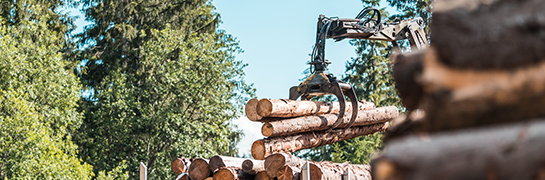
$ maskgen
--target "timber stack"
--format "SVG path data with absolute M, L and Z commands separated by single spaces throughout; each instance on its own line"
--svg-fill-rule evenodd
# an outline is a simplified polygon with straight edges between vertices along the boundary
M 462 0 L 458 1 L 446 0 L 436 0 L 433 5 L 431 29 L 430 47 L 422 51 L 394 56 L 394 77 L 403 103 L 411 113 L 404 122 L 396 123 L 386 131 L 384 151 L 371 162 L 373 179 L 381 180 L 476 179 L 545 179 L 545 71 L 545 0 L 490 0 L 484 1 Z

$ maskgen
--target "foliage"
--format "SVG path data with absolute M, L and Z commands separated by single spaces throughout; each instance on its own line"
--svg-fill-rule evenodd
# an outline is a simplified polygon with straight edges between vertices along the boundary
M 147 165 L 150 179 L 165 179 L 175 177 L 169 167 L 170 162 L 181 153 L 188 157 L 196 156 L 207 157 L 215 154 L 232 155 L 236 153 L 235 145 L 242 134 L 231 123 L 241 109 L 245 96 L 253 93 L 253 89 L 244 83 L 242 69 L 245 65 L 234 59 L 234 53 L 241 51 L 233 37 L 218 29 L 219 16 L 210 2 L 203 0 L 186 1 L 178 0 L 137 1 L 85 0 L 87 18 L 95 23 L 81 35 L 82 43 L 88 43 L 94 45 L 88 47 L 81 58 L 85 65 L 80 76 L 89 94 L 82 103 L 85 118 L 83 126 L 78 131 L 80 135 L 77 141 L 85 161 L 93 165 L 95 173 L 117 169 L 128 171 L 131 179 L 136 178 L 140 160 Z M 128 163 L 126 168 L 119 167 L 124 160 Z

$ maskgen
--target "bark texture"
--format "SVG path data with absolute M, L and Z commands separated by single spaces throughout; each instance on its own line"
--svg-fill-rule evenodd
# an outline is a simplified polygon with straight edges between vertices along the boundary
M 306 160 L 301 159 L 296 156 L 292 155 L 288 153 L 275 153 L 266 157 L 265 162 L 265 170 L 267 174 L 270 178 L 275 178 L 277 177 L 277 173 L 280 169 L 281 167 L 286 166 L 290 166 L 300 168 L 306 163 Z
M 186 173 L 188 172 L 191 162 L 189 158 L 180 157 L 172 161 L 171 166 L 171 170 L 177 174 Z
M 218 155 L 211 157 L 209 161 L 210 170 L 213 172 L 214 172 L 220 168 L 223 167 L 229 167 L 239 169 L 241 169 L 241 164 L 242 166 L 243 161 L 247 160 L 246 158 L 242 158 L 223 156 Z
M 252 145 L 251 152 L 254 159 L 262 160 L 269 155 L 276 152 L 285 152 L 289 153 L 304 149 L 308 149 L 333 143 L 361 136 L 384 131 L 388 126 L 388 122 L 371 125 L 352 127 L 348 129 L 340 131 L 324 131 L 310 132 L 287 136 L 273 137 L 255 141 Z
M 283 117 L 283 118 L 304 116 L 313 115 L 325 114 L 330 113 L 339 113 L 340 109 L 340 106 L 338 102 L 311 101 L 301 101 L 282 99 L 260 99 L 257 105 L 257 112 L 259 116 L 266 117 Z M 363 101 L 358 103 L 359 110 L 374 108 L 376 106 L 372 103 Z M 352 111 L 352 103 L 347 103 L 345 108 L 347 113 Z
M 265 136 L 269 136 L 273 137 L 278 136 L 282 136 L 300 133 L 304 132 L 326 130 L 330 128 L 337 120 L 337 114 L 323 114 L 325 115 L 311 116 L 306 116 L 294 118 L 275 121 L 267 122 L 262 126 L 262 134 Z M 380 123 L 391 121 L 399 116 L 398 108 L 391 106 L 364 110 L 360 110 L 354 123 L 353 126 L 361 126 Z M 350 120 L 351 116 L 346 116 L 346 114 L 338 128 L 342 128 L 346 126 Z
M 247 159 L 243 161 L 242 166 L 242 170 L 246 172 L 247 173 L 252 174 L 256 174 L 261 171 L 263 171 L 265 170 L 264 166 L 264 162 L 263 160 L 259 160 Z
M 202 180 L 210 176 L 211 175 L 211 171 L 209 167 L 209 161 L 208 159 L 196 158 L 194 159 L 193 159 L 190 166 L 189 167 L 189 176 L 191 180 Z
M 466 180 L 489 179 L 505 180 L 512 179 L 545 179 L 545 173 L 545 120 L 506 125 L 436 133 L 425 136 L 414 135 L 394 140 L 385 144 L 385 149 L 380 156 L 371 162 L 373 178 L 379 180 L 394 180 L 409 179 L 427 180 L 438 179 L 449 180 L 462 179 Z

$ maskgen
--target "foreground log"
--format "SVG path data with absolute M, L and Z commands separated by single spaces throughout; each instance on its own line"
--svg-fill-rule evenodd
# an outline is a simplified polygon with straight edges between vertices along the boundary
M 214 172 L 220 168 L 223 167 L 227 167 L 239 169 L 243 168 L 241 166 L 244 161 L 248 159 L 244 158 L 241 158 L 224 156 L 217 155 L 212 157 L 211 157 L 209 161 L 209 166 L 211 171 Z
M 290 117 L 295 117 L 312 115 L 316 115 L 330 113 L 339 113 L 340 109 L 340 106 L 338 102 L 311 101 L 301 101 L 282 99 L 261 99 L 258 103 L 256 109 L 259 116 L 266 117 L 281 117 L 285 118 Z M 363 102 L 358 103 L 358 109 L 361 110 L 374 108 L 376 106 L 372 103 L 363 101 Z M 347 103 L 345 108 L 347 113 L 352 111 L 352 103 Z
M 256 180 L 271 180 L 273 179 L 269 177 L 265 171 L 261 171 L 257 173 L 255 179 Z
M 396 180 L 409 179 L 427 180 L 438 179 L 449 180 L 462 179 L 466 180 L 489 179 L 545 179 L 545 173 L 545 120 L 531 122 L 524 122 L 516 124 L 437 133 L 421 136 L 415 135 L 393 140 L 385 145 L 385 149 L 380 156 L 371 162 L 373 178 L 379 180 Z
M 263 171 L 265 170 L 264 166 L 264 162 L 263 160 L 259 160 L 247 159 L 243 161 L 242 166 L 242 170 L 247 173 L 252 174 L 256 174 L 261 171 Z
M 322 162 L 316 162 L 310 163 L 310 168 L 311 179 L 324 180 L 333 180 L 342 179 L 343 174 L 347 173 L 347 171 L 350 171 L 349 176 L 350 180 L 371 180 L 370 166 L 366 164 L 365 165 L 361 164 L 348 164 L 348 162 L 344 163 L 336 163 L 324 161 Z
M 393 65 L 392 72 L 393 70 L 393 77 L 395 81 L 395 86 L 397 90 L 403 104 L 407 109 L 410 113 L 411 111 L 419 108 L 421 99 L 423 95 L 423 87 L 419 79 L 423 69 L 423 64 L 426 50 L 417 51 L 408 53 L 402 53 L 404 54 L 397 53 L 391 56 L 390 60 L 392 61 Z
M 284 166 L 290 166 L 300 168 L 308 161 L 299 158 L 296 156 L 292 155 L 288 153 L 275 153 L 271 155 L 266 157 L 265 162 L 265 170 L 267 174 L 270 178 L 276 178 L 277 176 L 277 172 Z
M 340 131 L 326 131 L 310 132 L 289 136 L 272 137 L 255 141 L 252 145 L 251 152 L 254 159 L 262 160 L 269 155 L 276 152 L 287 152 L 289 153 L 304 149 L 308 149 L 329 144 L 361 136 L 384 131 L 388 126 L 388 122 L 371 125 L 352 127 L 348 129 Z
M 189 167 L 189 176 L 191 180 L 202 180 L 210 176 L 211 175 L 211 171 L 209 167 L 209 161 L 208 159 L 196 158 L 194 159 L 193 159 L 190 166 Z
M 245 113 L 248 119 L 252 121 L 258 121 L 262 119 L 263 118 L 259 115 L 258 115 L 256 110 L 257 104 L 259 101 L 259 99 L 253 98 L 246 103 L 245 108 Z
M 255 176 L 244 172 L 240 169 L 234 168 L 233 168 L 224 167 L 220 168 L 214 173 L 213 178 L 215 180 L 254 180 Z
M 177 174 L 186 173 L 188 172 L 191 162 L 189 158 L 180 157 L 172 161 L 171 166 L 171 170 Z
M 299 180 L 300 178 L 301 169 L 298 167 L 285 165 L 278 170 L 277 175 L 277 179 L 280 180 Z
M 304 132 L 326 130 L 330 128 L 337 120 L 337 114 L 324 114 L 326 115 L 310 116 L 306 116 L 289 119 L 267 122 L 262 126 L 262 134 L 265 136 L 282 136 Z M 397 108 L 393 106 L 386 107 L 381 107 L 373 109 L 363 110 L 359 111 L 355 120 L 353 126 L 360 126 L 381 123 L 390 121 L 398 117 L 399 113 Z M 344 116 L 341 124 L 339 124 L 338 128 L 342 128 L 346 126 L 350 120 L 351 116 Z

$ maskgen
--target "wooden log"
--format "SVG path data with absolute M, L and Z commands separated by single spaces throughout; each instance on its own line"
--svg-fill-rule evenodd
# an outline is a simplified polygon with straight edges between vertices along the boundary
M 212 157 L 211 157 L 209 161 L 210 170 L 213 172 L 214 172 L 220 168 L 223 167 L 229 167 L 234 168 L 241 169 L 242 163 L 246 160 L 248 159 L 244 158 L 232 157 L 216 155 Z
M 257 174 L 257 173 L 265 170 L 264 166 L 264 162 L 263 160 L 259 160 L 247 159 L 243 161 L 242 166 L 242 170 L 247 173 L 252 174 Z
M 280 169 L 282 167 L 288 165 L 286 166 L 291 166 L 301 168 L 306 162 L 306 160 L 301 159 L 296 156 L 292 155 L 288 153 L 275 153 L 271 155 L 266 157 L 265 160 L 264 167 L 265 165 L 265 171 L 270 178 L 275 178 L 277 177 L 277 173 Z
M 181 180 L 190 180 L 189 176 L 186 172 L 185 174 L 180 174 L 176 177 L 180 177 L 176 179 Z
M 289 153 L 304 149 L 308 149 L 333 143 L 361 136 L 384 131 L 388 126 L 388 122 L 364 126 L 351 127 L 351 128 L 341 131 L 325 131 L 309 132 L 288 136 L 273 137 L 255 141 L 252 145 L 251 152 L 254 159 L 262 160 L 269 155 L 276 152 L 287 152 Z
M 299 180 L 300 178 L 301 169 L 298 167 L 285 165 L 278 170 L 277 175 L 277 179 L 280 180 Z
M 385 145 L 385 149 L 380 156 L 371 161 L 373 179 L 380 180 L 393 180 L 412 179 L 425 180 L 438 179 L 447 180 L 462 179 L 466 180 L 489 179 L 505 180 L 510 179 L 545 179 L 545 120 L 536 121 L 498 126 L 493 126 L 455 131 L 433 133 L 426 135 L 415 135 L 393 140 Z
M 325 115 L 310 116 L 306 116 L 289 119 L 267 122 L 262 127 L 262 134 L 265 136 L 269 136 L 274 137 L 300 133 L 304 132 L 326 130 L 330 128 L 337 120 L 337 114 L 323 114 Z M 389 106 L 387 107 L 383 107 L 365 110 L 360 110 L 354 122 L 353 126 L 360 126 L 381 123 L 390 121 L 398 117 L 399 113 L 397 108 L 394 106 Z M 351 116 L 344 116 L 341 124 L 339 124 L 338 128 L 342 128 L 346 126 L 350 120 Z
M 282 99 L 261 99 L 258 103 L 256 109 L 259 116 L 266 117 L 281 117 L 285 118 L 290 117 L 295 117 L 312 115 L 316 115 L 330 113 L 339 113 L 340 109 L 340 106 L 338 102 L 311 101 L 302 101 Z M 376 107 L 373 103 L 365 101 L 358 103 L 358 110 L 369 109 Z M 352 104 L 348 103 L 345 108 L 347 113 L 352 111 Z
M 171 164 L 171 170 L 177 174 L 186 173 L 188 172 L 191 162 L 189 158 L 180 157 L 173 160 Z
M 255 179 L 256 180 L 272 180 L 272 178 L 271 178 L 267 175 L 266 171 L 261 171 L 257 173 Z
M 324 180 L 334 180 L 341 179 L 344 174 L 350 171 L 350 176 L 348 177 L 352 180 L 371 180 L 370 166 L 366 164 L 365 165 L 361 164 L 348 164 L 348 162 L 342 163 L 336 163 L 324 161 L 322 162 L 315 162 L 311 163 L 309 168 L 311 176 L 311 179 Z
M 245 172 L 238 168 L 221 167 L 214 173 L 213 178 L 215 180 L 253 180 L 255 177 L 255 175 L 253 175 L 246 173 Z
M 262 119 L 263 118 L 259 115 L 258 115 L 256 110 L 257 104 L 259 101 L 259 99 L 253 98 L 246 103 L 245 108 L 245 113 L 248 119 L 252 121 L 258 121 Z
M 210 176 L 211 175 L 211 171 L 209 167 L 209 161 L 208 159 L 196 158 L 194 159 L 193 159 L 189 167 L 189 176 L 191 180 L 202 180 Z
M 464 0 L 460 1 L 446 0 L 437 0 L 433 5 L 434 9 L 431 26 L 431 46 L 437 47 L 438 56 L 443 64 L 460 69 L 515 69 L 521 67 L 529 67 L 545 61 L 545 20 L 545 1 L 539 0 L 490 0 L 484 1 Z
M 390 60 L 393 62 L 393 66 L 392 70 L 396 88 L 403 104 L 409 112 L 416 109 L 420 108 L 420 102 L 423 95 L 423 86 L 420 82 L 420 76 L 422 73 L 425 54 L 426 49 L 423 50 L 401 54 L 397 53 L 391 56 Z

